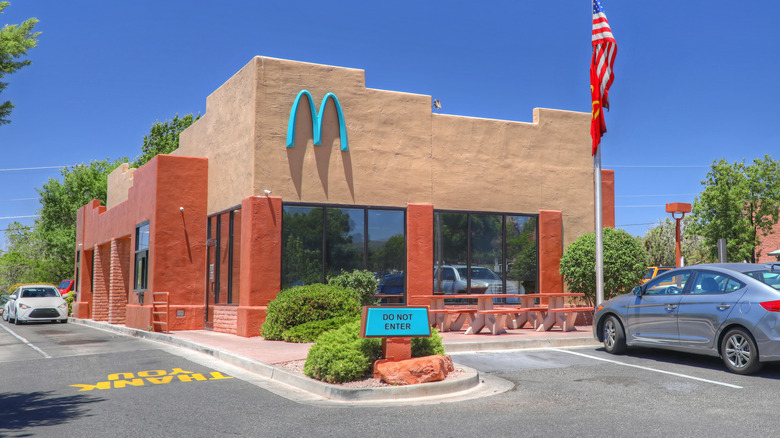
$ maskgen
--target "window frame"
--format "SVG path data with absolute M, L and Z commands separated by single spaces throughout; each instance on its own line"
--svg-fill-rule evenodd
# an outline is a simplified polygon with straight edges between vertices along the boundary
M 134 254 L 134 274 L 133 291 L 139 294 L 139 300 L 142 304 L 142 294 L 148 290 L 149 253 L 149 249 L 151 237 L 150 219 L 135 225 L 135 231 Z M 146 244 L 146 248 L 139 248 L 139 237 L 144 226 L 149 234 L 149 239 Z M 139 256 L 141 257 L 140 261 L 142 262 L 141 271 L 141 276 L 139 282 Z

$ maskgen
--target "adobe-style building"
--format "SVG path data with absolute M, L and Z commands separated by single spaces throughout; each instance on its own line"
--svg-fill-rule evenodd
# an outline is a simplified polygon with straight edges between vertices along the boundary
M 493 292 L 547 293 L 564 290 L 558 270 L 563 248 L 578 237 L 594 229 L 594 181 L 589 132 L 591 114 L 535 108 L 532 123 L 455 116 L 433 112 L 431 96 L 366 88 L 363 71 L 256 56 L 208 98 L 206 114 L 180 135 L 180 148 L 171 155 L 159 155 L 137 170 L 122 166 L 110 175 L 107 206 L 94 201 L 79 210 L 76 255 L 77 298 L 73 308 L 74 316 L 147 329 L 153 326 L 153 292 L 169 292 L 167 316 L 170 330 L 209 329 L 246 336 L 259 336 L 267 305 L 284 287 L 321 281 L 344 270 L 367 269 L 375 273 L 381 284 L 378 296 L 395 303 L 429 304 L 418 296 L 448 288 L 457 291 L 488 284 Z M 612 171 L 602 171 L 604 226 L 614 226 L 614 180 Z

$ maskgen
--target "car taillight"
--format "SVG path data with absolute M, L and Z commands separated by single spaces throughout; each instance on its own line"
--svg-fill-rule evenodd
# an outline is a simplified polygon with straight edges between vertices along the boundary
M 762 307 L 768 311 L 773 312 L 780 312 L 780 301 L 770 301 L 766 302 L 761 302 L 760 304 Z

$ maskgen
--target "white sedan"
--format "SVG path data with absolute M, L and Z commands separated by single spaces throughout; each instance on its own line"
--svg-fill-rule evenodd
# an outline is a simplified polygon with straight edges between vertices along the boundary
M 25 285 L 18 288 L 11 294 L 3 312 L 3 319 L 18 325 L 25 322 L 36 321 L 59 321 L 65 324 L 68 320 L 68 305 L 55 287 L 46 285 Z

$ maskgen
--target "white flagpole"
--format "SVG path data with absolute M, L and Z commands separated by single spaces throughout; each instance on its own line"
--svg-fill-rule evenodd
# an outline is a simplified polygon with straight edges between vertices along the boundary
M 599 144 L 594 159 L 595 202 L 595 242 L 596 262 L 595 266 L 596 276 L 596 305 L 600 305 L 604 299 L 603 261 L 603 229 L 602 206 L 602 189 L 601 166 L 601 144 Z

